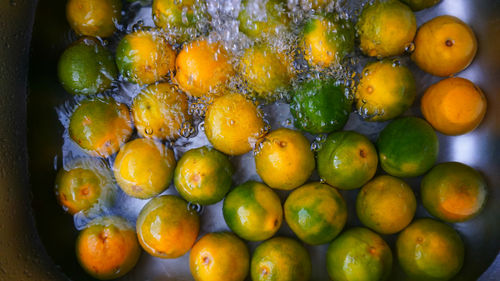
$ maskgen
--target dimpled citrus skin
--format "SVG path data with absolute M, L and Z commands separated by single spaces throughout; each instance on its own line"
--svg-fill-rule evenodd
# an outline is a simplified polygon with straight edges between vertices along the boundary
M 92 98 L 81 102 L 70 117 L 69 130 L 69 134 L 72 140 L 88 153 L 93 156 L 107 157 L 118 151 L 121 145 L 125 143 L 130 137 L 133 131 L 132 122 L 128 107 L 124 104 L 119 103 L 111 98 Z
M 414 11 L 419 11 L 433 6 L 440 2 L 442 0 L 400 0 L 404 3 L 405 3 L 410 6 L 410 8 Z
M 310 279 L 311 275 L 311 261 L 308 251 L 299 243 L 294 239 L 286 237 L 275 237 L 260 244 L 254 251 L 251 261 L 251 276 L 253 281 L 306 281 Z
M 456 77 L 450 77 L 430 86 L 424 94 L 421 100 L 421 110 L 426 120 L 438 131 L 447 135 L 459 135 L 467 133 L 475 129 L 482 121 L 487 109 L 487 101 L 481 89 L 467 79 Z
M 436 165 L 423 179 L 421 183 L 421 196 L 424 207 L 434 216 L 446 222 L 460 222 L 468 220 L 479 214 L 485 205 L 488 193 L 486 182 L 479 172 L 464 164 L 456 162 L 447 162 Z
M 188 101 L 187 96 L 178 90 L 174 85 L 167 83 L 162 83 L 154 85 L 150 85 L 135 97 L 131 108 L 133 119 L 138 132 L 142 137 L 153 138 L 161 140 L 167 139 L 174 140 L 179 137 L 182 126 L 184 122 L 188 122 L 192 119 L 188 112 Z
M 190 254 L 190 268 L 193 278 L 197 281 L 244 281 L 249 272 L 250 262 L 250 256 L 249 251 L 245 243 L 235 235 L 229 232 L 218 232 L 214 233 L 209 233 L 202 237 L 192 248 Z
M 283 212 L 280 200 L 276 193 L 264 184 L 252 181 L 249 181 L 236 187 L 228 193 L 224 201 L 223 208 L 223 214 L 225 221 L 231 230 L 243 239 L 251 241 L 261 241 L 270 238 L 277 232 L 281 225 Z
M 231 187 L 233 170 L 232 164 L 226 156 L 220 152 L 210 147 L 199 147 L 201 148 L 192 149 L 186 152 L 179 161 L 176 167 L 174 175 L 174 183 L 177 190 L 183 198 L 190 202 L 205 205 L 213 204 L 222 200 Z
M 66 17 L 72 29 L 79 35 L 83 35 L 97 37 L 110 37 L 116 30 L 116 25 L 120 23 L 122 4 L 120 0 L 68 0 L 66 7 Z
M 449 280 L 459 272 L 463 264 L 464 258 L 464 245 L 462 240 L 458 233 L 451 227 L 443 223 L 430 219 L 425 218 L 417 220 L 410 225 L 398 236 L 396 244 L 396 249 L 400 266 L 412 280 L 423 280 L 442 281 Z
M 261 113 L 253 102 L 247 99 L 242 95 L 238 94 L 228 93 L 215 99 L 208 107 L 205 116 L 205 121 L 204 126 L 206 135 L 211 144 L 218 150 L 229 155 L 242 155 L 252 150 L 252 149 L 265 132 L 265 125 Z
M 240 12 L 238 16 L 239 24 L 239 30 L 251 38 L 255 38 L 263 36 L 274 36 L 278 35 L 289 28 L 291 21 L 286 11 L 287 9 L 287 4 L 286 0 L 269 0 L 265 1 L 251 0 L 242 0 Z M 248 12 L 255 12 L 250 15 Z M 254 8 L 258 6 L 258 10 Z M 266 18 L 262 16 L 266 14 Z
M 433 75 L 445 77 L 459 72 L 467 68 L 474 58 L 477 51 L 477 40 L 474 33 L 470 27 L 458 18 L 447 15 L 443 15 L 435 18 L 423 24 L 418 31 L 414 41 L 415 45 L 415 49 L 411 56 L 411 58 L 417 65 L 421 69 Z
M 77 259 L 86 272 L 95 278 L 102 280 L 114 279 L 122 276 L 128 273 L 135 265 L 140 257 L 141 251 L 134 228 L 124 219 L 120 217 L 101 217 L 90 222 L 79 234 L 76 243 L 76 249 Z
M 296 235 L 303 241 L 311 245 L 318 245 L 327 243 L 334 239 L 342 230 L 347 220 L 347 209 L 346 204 L 342 196 L 333 188 L 327 185 L 317 182 L 313 182 L 305 185 L 297 189 L 290 194 L 285 202 L 284 207 L 285 220 Z
M 162 143 L 149 139 L 140 138 L 129 142 L 122 147 L 116 157 L 113 168 L 115 177 L 122 190 L 130 196 L 137 198 L 144 199 L 150 198 L 159 194 L 168 188 L 173 177 L 175 165 L 176 164 L 173 151 L 165 147 Z
M 347 230 L 331 243 L 327 251 L 326 260 L 328 273 L 332 280 L 343 281 L 356 281 L 360 280 L 369 281 L 373 281 L 388 280 L 391 273 L 393 259 L 390 247 L 387 244 L 380 236 L 368 229 L 359 227 L 355 227 Z
M 364 185 L 358 194 L 356 202 L 356 208 L 357 216 L 364 225 L 382 234 L 391 234 L 399 232 L 407 226 L 413 219 L 417 205 L 415 196 L 410 186 L 400 179 L 387 175 L 381 175 Z
M 263 140 L 259 145 L 255 154 L 256 171 L 263 181 L 272 188 L 287 190 L 293 189 L 303 184 L 311 175 L 315 167 L 314 153 L 310 149 L 310 144 L 306 137 L 297 131 L 285 128 L 279 128 L 265 136 Z
M 400 64 L 401 63 L 388 60 L 383 60 L 366 65 L 362 72 L 360 80 L 355 93 L 356 103 L 356 107 L 366 121 L 386 121 L 394 118 L 402 114 L 413 104 L 416 94 L 416 83 L 412 73 L 407 67 Z
M 172 259 L 182 256 L 190 250 L 197 238 L 200 226 L 200 219 L 198 214 L 188 206 L 187 202 L 177 196 L 169 195 L 164 195 L 154 198 L 145 205 L 139 214 L 136 225 L 137 234 L 141 245 L 144 250 L 155 257 Z
M 364 136 L 358 133 L 350 131 L 344 131 L 340 132 L 335 132 L 329 135 L 326 140 L 321 146 L 317 153 L 317 164 L 319 176 L 329 184 L 340 189 L 352 189 L 359 188 L 373 177 L 376 173 L 378 162 L 377 152 L 374 145 Z
M 437 159 L 439 147 L 438 137 L 430 125 L 422 119 L 415 117 L 403 117 L 393 121 L 383 129 L 378 138 L 377 145 L 381 166 L 385 171 L 391 175 L 399 177 L 415 177 L 423 174 L 433 166 Z
M 220 94 L 222 90 L 227 83 L 234 72 L 233 66 L 230 62 L 230 58 L 228 53 L 221 44 L 217 42 L 211 43 L 206 39 L 202 38 L 184 45 L 177 57 L 175 63 L 176 73 L 175 80 L 183 91 L 192 96 L 199 97 L 215 94 Z
M 120 42 L 116 50 L 116 63 L 121 74 L 127 80 L 141 85 L 154 83 L 163 79 L 174 72 L 175 66 L 176 53 L 169 44 L 164 36 L 160 32 L 153 30 L 139 30 L 125 35 Z

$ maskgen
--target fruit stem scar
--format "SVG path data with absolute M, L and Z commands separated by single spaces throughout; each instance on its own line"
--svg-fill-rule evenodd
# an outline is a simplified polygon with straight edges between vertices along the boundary
M 372 86 L 368 86 L 366 90 L 367 90 L 367 92 L 371 94 L 373 91 L 373 87 Z
M 446 46 L 450 47 L 454 45 L 454 41 L 450 39 L 448 39 L 448 41 L 447 39 L 445 43 L 446 45 Z
M 362 158 L 366 158 L 367 156 L 367 154 L 362 148 L 359 153 Z

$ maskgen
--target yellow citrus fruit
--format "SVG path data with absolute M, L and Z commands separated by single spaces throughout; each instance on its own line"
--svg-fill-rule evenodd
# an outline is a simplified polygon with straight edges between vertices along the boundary
M 240 12 L 238 16 L 239 24 L 239 30 L 243 33 L 252 38 L 256 38 L 266 36 L 274 36 L 279 35 L 288 30 L 291 22 L 290 18 L 287 12 L 287 0 L 268 0 L 264 1 L 258 0 L 242 0 L 240 6 Z
M 66 5 L 66 17 L 72 29 L 79 35 L 83 35 L 97 37 L 110 37 L 116 30 L 116 26 L 121 19 L 121 14 L 122 4 L 120 0 L 69 0 Z
M 172 259 L 182 256 L 190 250 L 197 238 L 200 226 L 200 220 L 199 216 L 194 210 L 189 207 L 187 202 L 177 196 L 169 195 L 165 195 L 154 198 L 148 202 L 141 211 L 137 219 L 136 228 L 139 241 L 144 250 L 155 257 Z
M 443 15 L 435 18 L 423 24 L 419 29 L 415 38 L 415 49 L 411 56 L 411 58 L 417 65 L 421 69 L 433 75 L 445 77 L 459 72 L 467 68 L 474 58 L 477 51 L 477 40 L 473 31 L 469 26 L 459 19 L 453 16 Z
M 153 83 L 163 79 L 174 72 L 175 66 L 176 53 L 172 48 L 165 37 L 159 32 L 154 30 L 141 30 L 125 35 L 120 42 L 116 50 L 116 63 L 121 74 L 129 81 L 143 85 Z
M 95 278 L 102 280 L 114 279 L 122 276 L 129 272 L 135 265 L 140 257 L 141 251 L 134 228 L 124 219 L 120 217 L 102 217 L 92 221 L 79 233 L 76 244 L 76 253 L 79 262 L 88 274 Z
M 457 77 L 451 77 L 443 80 L 429 87 L 424 94 L 421 100 L 421 110 L 426 120 L 438 131 L 447 135 L 458 135 L 467 133 L 475 129 L 481 122 L 486 112 L 487 104 L 486 98 L 480 88 L 473 83 L 466 79 Z
M 460 222 L 468 220 L 480 213 L 484 206 L 488 195 L 486 182 L 479 172 L 472 168 L 461 163 L 453 162 L 447 162 L 436 165 L 423 179 L 421 183 L 421 196 L 424 207 L 434 216 L 442 220 L 449 222 Z
M 113 169 L 116 180 L 122 190 L 130 196 L 137 198 L 144 199 L 150 198 L 159 194 L 168 188 L 173 177 L 175 165 L 175 160 L 173 151 L 165 147 L 162 143 L 149 139 L 139 138 L 125 144 L 120 150 L 115 160 Z
M 393 0 L 387 1 L 377 1 L 364 7 L 357 24 L 357 30 L 360 41 L 360 47 L 363 53 L 369 56 L 385 57 L 398 55 L 402 54 L 405 50 L 413 41 L 417 28 L 415 16 L 409 7 L 399 1 Z
M 364 225 L 382 234 L 392 234 L 400 231 L 406 227 L 413 219 L 416 209 L 416 201 L 415 196 L 410 186 L 400 179 L 387 175 L 383 175 L 377 177 L 364 185 L 358 194 L 356 202 L 356 208 L 357 216 Z
M 162 140 L 166 139 L 173 140 L 179 137 L 184 122 L 191 122 L 191 117 L 188 113 L 188 103 L 187 96 L 178 90 L 174 85 L 167 83 L 162 83 L 154 85 L 150 85 L 134 98 L 131 109 L 135 125 L 139 134 L 144 137 Z
M 229 155 L 242 155 L 252 150 L 252 149 L 265 132 L 265 125 L 260 111 L 254 103 L 246 98 L 242 95 L 234 93 L 228 93 L 228 94 L 218 97 L 208 107 L 205 116 L 204 126 L 206 135 L 211 144 L 218 150 Z
M 191 249 L 189 262 L 192 276 L 197 281 L 243 281 L 248 276 L 250 260 L 249 251 L 245 243 L 235 235 L 229 232 L 218 232 L 214 233 L 209 233 L 202 237 Z
M 208 39 L 200 39 L 184 45 L 177 57 L 175 64 L 176 68 L 176 72 L 175 81 L 179 84 L 180 88 L 188 94 L 195 97 L 200 97 L 212 94 L 219 94 L 224 87 L 228 82 L 234 71 L 228 53 L 220 43 L 216 42 L 209 42 Z

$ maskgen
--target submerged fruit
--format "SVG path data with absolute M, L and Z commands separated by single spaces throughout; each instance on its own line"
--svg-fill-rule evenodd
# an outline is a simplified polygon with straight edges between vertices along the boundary
M 464 244 L 458 233 L 454 229 L 443 223 L 430 219 L 419 219 L 406 228 L 398 237 L 396 244 L 397 252 L 399 263 L 408 276 L 415 280 L 433 280 L 444 281 L 449 280 L 459 272 L 463 264 L 464 258 Z
M 469 220 L 478 214 L 483 208 L 486 202 L 487 196 L 487 186 L 485 181 L 479 172 L 468 166 L 461 163 L 454 162 L 440 163 L 432 169 L 423 179 L 421 183 L 421 192 L 422 202 L 425 208 L 434 216 L 444 221 L 451 222 L 459 222 Z
M 175 170 L 174 179 L 174 183 L 177 190 L 184 199 L 190 202 L 206 205 L 213 204 L 222 200 L 231 187 L 233 170 L 232 165 L 228 158 L 220 152 L 210 147 L 199 147 L 201 148 L 192 149 L 186 152 L 179 161 Z
M 88 274 L 95 278 L 102 280 L 114 279 L 122 276 L 129 272 L 136 264 L 140 256 L 141 252 L 134 228 L 124 219 L 120 217 L 101 217 L 92 221 L 79 233 L 76 244 L 76 253 L 79 262 Z
M 405 3 L 410 6 L 410 8 L 414 11 L 419 11 L 433 6 L 440 2 L 442 0 L 402 0 L 403 3 Z
M 190 268 L 193 278 L 197 281 L 216 281 L 220 280 L 229 281 L 244 281 L 249 272 L 250 262 L 249 251 L 245 243 L 232 233 L 228 232 L 218 232 L 214 233 L 209 233 L 202 237 L 192 248 L 190 254 Z
M 118 151 L 121 145 L 125 143 L 130 137 L 133 131 L 132 122 L 129 110 L 126 105 L 117 102 L 111 98 L 95 98 L 82 101 L 70 117 L 69 129 L 69 134 L 72 140 L 88 153 L 93 156 L 107 157 Z
M 155 257 L 172 259 L 182 256 L 190 250 L 197 238 L 200 226 L 200 219 L 198 213 L 189 207 L 187 202 L 177 196 L 169 195 L 164 195 L 154 198 L 146 204 L 139 214 L 136 225 L 137 233 L 140 243 L 144 250 Z
M 330 134 L 317 152 L 317 163 L 319 176 L 332 186 L 342 189 L 353 189 L 358 188 L 367 182 L 374 176 L 377 169 L 378 161 L 377 153 L 373 144 L 364 136 L 358 133 L 350 131 L 343 131 Z
M 275 35 L 279 35 L 288 29 L 291 21 L 287 13 L 287 4 L 285 0 L 268 0 L 264 1 L 258 0 L 242 0 L 241 5 L 240 12 L 238 16 L 239 24 L 239 30 L 251 38 L 255 38 L 263 36 Z
M 328 273 L 332 280 L 345 281 L 355 281 L 359 280 L 376 281 L 388 280 L 391 273 L 393 259 L 391 250 L 387 244 L 380 236 L 366 228 L 356 227 L 344 232 L 330 244 L 327 251 L 326 260 Z
M 173 150 L 166 148 L 162 143 L 148 139 L 140 138 L 129 142 L 122 147 L 116 157 L 113 168 L 115 177 L 122 190 L 130 196 L 137 198 L 144 199 L 150 198 L 159 194 L 168 188 L 173 176 L 175 165 L 175 160 Z
M 378 138 L 377 145 L 381 167 L 388 173 L 394 176 L 403 177 L 415 177 L 423 174 L 433 166 L 437 159 L 439 147 L 438 137 L 430 125 L 422 119 L 415 117 L 405 117 L 393 121 L 383 129 Z
M 377 177 L 363 186 L 357 196 L 356 205 L 356 210 L 359 220 L 366 226 L 382 234 L 392 234 L 400 231 L 406 227 L 413 219 L 417 205 L 415 196 L 410 186 L 400 179 L 387 175 L 383 175 Z
M 224 201 L 223 208 L 223 213 L 225 221 L 231 230 L 243 239 L 251 241 L 259 241 L 267 239 L 271 237 L 277 232 L 281 225 L 283 214 L 281 203 L 277 194 L 264 184 L 252 181 L 250 181 L 236 187 L 228 193 Z
M 421 110 L 426 120 L 438 131 L 444 134 L 451 135 L 458 135 L 467 133 L 475 129 L 481 122 L 486 113 L 487 101 L 481 89 L 467 79 L 456 77 L 451 77 L 430 86 L 423 95 L 421 102 Z
M 419 29 L 415 38 L 415 49 L 411 56 L 412 60 L 416 63 L 418 67 L 427 72 L 434 75 L 443 77 L 452 75 L 461 71 L 468 67 L 474 58 L 477 51 L 477 40 L 473 31 L 469 26 L 459 19 L 453 16 L 443 15 L 435 18 L 423 24 Z
M 413 104 L 416 94 L 416 83 L 411 71 L 407 67 L 400 64 L 399 61 L 383 60 L 366 65 L 362 72 L 360 80 L 355 93 L 356 103 L 356 107 L 359 113 L 368 121 L 386 121 L 394 118 L 402 114 Z
M 307 184 L 297 189 L 290 194 L 285 202 L 284 206 L 285 220 L 295 234 L 303 241 L 311 245 L 318 245 L 327 243 L 334 239 L 342 230 L 347 220 L 347 209 L 346 204 L 342 196 L 333 188 L 325 184 L 316 182 Z
M 79 35 L 98 37 L 110 37 L 116 30 L 120 20 L 121 20 L 122 4 L 120 0 L 69 0 L 66 5 L 66 17 L 72 29 Z

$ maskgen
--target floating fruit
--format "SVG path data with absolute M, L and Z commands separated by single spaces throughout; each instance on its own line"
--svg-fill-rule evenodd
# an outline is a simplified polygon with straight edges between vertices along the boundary
M 79 35 L 98 37 L 110 37 L 116 31 L 117 26 L 121 19 L 121 14 L 122 4 L 120 0 L 68 0 L 66 6 L 66 17 L 72 29 Z
M 240 6 L 240 12 L 238 16 L 239 24 L 239 30 L 248 36 L 254 38 L 271 35 L 274 36 L 281 34 L 288 29 L 291 21 L 287 13 L 287 0 L 268 0 L 264 1 L 260 0 L 242 0 Z

